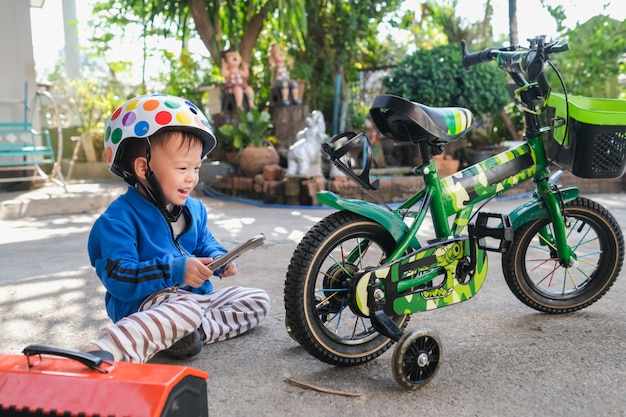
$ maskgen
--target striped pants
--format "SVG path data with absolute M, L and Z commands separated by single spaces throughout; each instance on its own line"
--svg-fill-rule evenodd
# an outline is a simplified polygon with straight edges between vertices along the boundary
M 124 361 L 143 364 L 159 352 L 168 348 L 177 341 L 201 327 L 205 336 L 204 345 L 234 337 L 255 327 L 269 312 L 269 295 L 261 289 L 238 287 L 226 287 L 205 295 L 197 294 L 182 290 L 175 292 L 165 290 L 155 293 L 146 300 L 137 312 L 100 331 L 96 345 L 113 354 L 116 361 Z

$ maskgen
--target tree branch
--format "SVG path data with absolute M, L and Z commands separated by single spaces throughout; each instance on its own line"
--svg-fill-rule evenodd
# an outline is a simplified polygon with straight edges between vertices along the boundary
M 217 36 L 221 31 L 219 20 L 219 16 L 215 20 L 215 25 L 211 20 L 207 9 L 204 0 L 189 0 L 189 8 L 195 24 L 197 32 L 210 54 L 214 64 L 219 67 L 221 66 L 221 48 L 218 42 L 216 42 Z
M 239 51 L 243 60 L 250 63 L 253 55 L 253 49 L 262 30 L 266 14 L 266 10 L 264 6 L 261 10 L 250 19 L 247 29 L 241 41 Z

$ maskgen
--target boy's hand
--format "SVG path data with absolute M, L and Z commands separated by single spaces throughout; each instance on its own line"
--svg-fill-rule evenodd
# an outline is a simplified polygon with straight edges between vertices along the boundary
M 213 271 L 206 266 L 214 259 L 210 258 L 201 258 L 189 257 L 187 260 L 185 269 L 184 284 L 194 288 L 198 288 L 208 279 L 213 275 Z
M 236 275 L 237 271 L 237 266 L 236 262 L 233 261 L 226 265 L 226 266 L 222 271 L 220 275 L 222 276 L 220 277 L 227 277 L 231 276 Z

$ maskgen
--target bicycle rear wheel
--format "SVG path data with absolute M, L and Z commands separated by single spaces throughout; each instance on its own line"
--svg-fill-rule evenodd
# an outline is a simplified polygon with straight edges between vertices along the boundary
M 547 313 L 555 314 L 572 312 L 585 308 L 600 299 L 610 288 L 619 274 L 624 258 L 624 242 L 620 226 L 615 219 L 605 208 L 589 199 L 580 197 L 564 205 L 564 211 L 567 239 L 577 261 L 577 266 L 567 267 L 560 264 L 553 239 L 553 227 L 549 219 L 538 219 L 530 222 L 516 230 L 513 243 L 509 251 L 502 256 L 502 265 L 505 279 L 510 289 L 517 298 L 531 308 Z
M 351 280 L 358 271 L 381 264 L 395 248 L 395 241 L 386 229 L 372 220 L 351 212 L 340 211 L 332 214 L 319 222 L 305 235 L 293 254 L 286 276 L 284 294 L 287 330 L 293 339 L 313 356 L 327 363 L 342 366 L 352 366 L 368 362 L 382 354 L 393 344 L 392 340 L 375 330 L 369 319 L 354 313 L 350 308 Z M 397 316 L 392 318 L 400 328 L 404 328 L 409 321 L 409 316 Z

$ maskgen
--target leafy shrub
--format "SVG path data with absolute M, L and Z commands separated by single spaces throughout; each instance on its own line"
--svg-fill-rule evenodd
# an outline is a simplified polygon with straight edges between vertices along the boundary
M 418 50 L 411 55 L 407 56 L 383 82 L 384 86 L 388 88 L 388 93 L 401 96 L 412 101 L 416 101 L 429 106 L 458 106 L 467 108 L 472 111 L 476 119 L 485 116 L 492 117 L 500 113 L 505 105 L 511 101 L 507 88 L 505 73 L 499 70 L 494 63 L 486 63 L 466 69 L 461 64 L 462 55 L 459 45 L 446 45 L 436 47 L 431 50 Z

